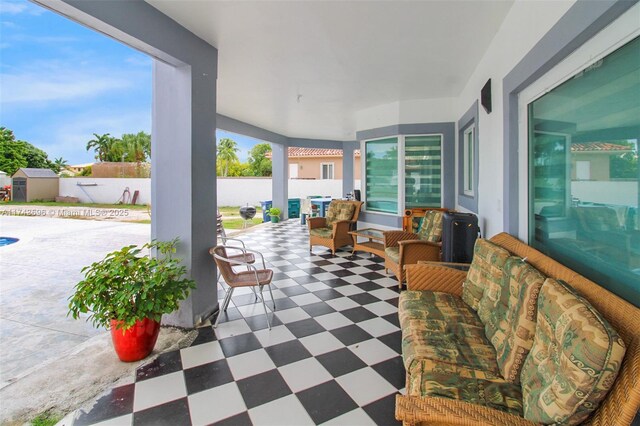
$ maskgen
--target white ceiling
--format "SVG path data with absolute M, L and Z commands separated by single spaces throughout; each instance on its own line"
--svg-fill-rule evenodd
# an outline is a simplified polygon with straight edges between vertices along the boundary
M 219 52 L 218 95 L 218 113 L 288 136 L 344 140 L 355 139 L 355 111 L 397 101 L 457 96 L 486 50 L 514 0 L 426 1 L 233 1 L 145 0 L 150 4 L 217 48 Z

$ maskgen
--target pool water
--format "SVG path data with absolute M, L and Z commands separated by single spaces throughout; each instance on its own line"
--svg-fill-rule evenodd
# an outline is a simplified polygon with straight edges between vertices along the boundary
M 20 240 L 16 238 L 4 237 L 0 237 L 0 247 L 12 244 L 18 241 Z

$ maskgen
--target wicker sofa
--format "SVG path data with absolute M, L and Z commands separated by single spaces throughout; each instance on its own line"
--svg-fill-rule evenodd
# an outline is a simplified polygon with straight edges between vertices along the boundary
M 563 424 L 630 425 L 640 406 L 640 309 L 509 235 L 502 233 L 489 240 L 478 240 L 469 272 L 433 264 L 407 265 L 408 291 L 402 293 L 399 302 L 403 357 L 407 372 L 406 395 L 396 396 L 396 418 L 406 424 L 507 425 Z

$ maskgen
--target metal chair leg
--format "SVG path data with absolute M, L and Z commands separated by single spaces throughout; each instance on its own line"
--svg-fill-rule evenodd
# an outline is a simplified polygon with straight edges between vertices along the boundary
M 269 330 L 271 330 L 271 324 L 268 315 L 268 310 L 267 310 L 262 291 L 263 286 L 260 286 L 260 295 L 265 313 L 266 318 L 268 325 Z
M 274 312 L 276 310 L 276 306 L 274 297 L 273 296 L 271 285 L 268 286 L 270 294 L 272 300 Z
M 231 296 L 233 292 L 234 288 L 230 287 L 225 296 L 225 298 L 222 305 L 219 309 L 218 316 L 213 326 L 213 328 L 217 328 L 218 325 L 223 312 L 226 312 L 227 309 L 231 299 Z

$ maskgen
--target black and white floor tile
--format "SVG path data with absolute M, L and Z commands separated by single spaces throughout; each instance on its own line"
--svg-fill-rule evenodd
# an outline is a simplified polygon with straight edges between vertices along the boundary
M 310 424 L 345 425 L 399 425 L 394 418 L 395 395 L 403 391 L 405 374 L 400 354 L 401 335 L 397 315 L 398 291 L 395 279 L 386 275 L 382 259 L 363 253 L 352 255 L 349 246 L 333 255 L 327 248 L 317 246 L 309 253 L 307 229 L 295 219 L 259 229 L 241 236 L 247 247 L 262 252 L 274 275 L 272 286 L 277 310 L 269 312 L 272 328 L 268 329 L 262 303 L 256 302 L 250 289 L 237 289 L 216 330 L 209 326 L 199 329 L 199 336 L 190 347 L 163 354 L 137 371 L 134 383 L 115 388 L 98 400 L 90 412 L 80 414 L 74 424 L 125 425 L 303 425 Z M 272 307 L 266 290 L 267 307 Z M 222 303 L 224 292 L 219 290 L 219 298 Z

